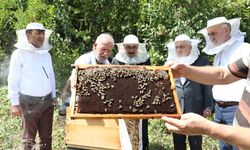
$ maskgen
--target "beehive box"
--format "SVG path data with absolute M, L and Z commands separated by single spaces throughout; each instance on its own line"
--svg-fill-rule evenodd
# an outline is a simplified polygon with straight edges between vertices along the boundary
M 176 94 L 174 80 L 171 71 L 168 66 L 127 66 L 105 65 L 77 65 L 74 70 L 72 81 L 72 90 L 71 105 L 76 109 L 72 109 L 71 116 L 77 118 L 128 118 L 132 119 L 153 118 L 160 118 L 161 116 L 180 117 L 180 108 L 178 99 Z

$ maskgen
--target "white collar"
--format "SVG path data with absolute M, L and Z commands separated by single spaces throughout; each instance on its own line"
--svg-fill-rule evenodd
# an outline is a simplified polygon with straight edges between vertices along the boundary
M 244 42 L 244 36 L 240 37 L 238 39 L 234 38 L 231 38 L 227 41 L 220 45 L 216 47 L 212 47 L 212 46 L 207 44 L 206 46 L 202 51 L 209 55 L 212 55 L 217 54 L 227 49 L 227 47 L 229 47 L 234 44 L 234 43 L 238 41 L 240 42 Z

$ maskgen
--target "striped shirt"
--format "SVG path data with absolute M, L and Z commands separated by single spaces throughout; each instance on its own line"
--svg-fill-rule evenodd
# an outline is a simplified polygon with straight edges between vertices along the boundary
M 233 63 L 229 64 L 228 68 L 232 74 L 240 78 L 244 78 L 247 79 L 247 83 L 245 88 L 241 99 L 239 104 L 239 108 L 236 113 L 234 123 L 236 125 L 246 127 L 250 127 L 250 69 L 249 71 L 250 63 L 250 56 L 249 54 L 242 57 L 242 58 L 238 60 Z

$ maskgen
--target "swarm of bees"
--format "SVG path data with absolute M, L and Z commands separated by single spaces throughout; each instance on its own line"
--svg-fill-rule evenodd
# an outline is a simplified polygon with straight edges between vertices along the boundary
M 156 109 L 152 108 L 155 106 L 159 106 L 169 101 L 173 101 L 173 95 L 170 90 L 166 88 L 166 83 L 163 82 L 169 81 L 169 77 L 167 71 L 153 70 L 140 69 L 122 68 L 94 68 L 90 69 L 83 69 L 78 71 L 77 78 L 76 92 L 78 96 L 88 97 L 92 95 L 96 95 L 97 99 L 106 106 L 103 111 L 106 112 L 113 107 L 115 102 L 119 105 L 115 105 L 120 111 L 124 110 L 124 106 L 122 104 L 125 100 L 121 97 L 120 99 L 109 97 L 106 93 L 119 87 L 123 85 L 119 84 L 119 79 L 124 79 L 133 80 L 133 82 L 137 82 L 138 87 L 134 87 L 134 90 L 137 90 L 136 94 L 128 96 L 126 99 L 126 101 L 130 102 L 128 109 L 133 113 L 141 113 L 146 110 L 150 110 L 154 113 L 158 113 Z M 174 103 L 171 103 L 170 107 L 174 109 Z M 111 80 L 113 82 L 107 82 Z M 151 100 L 149 104 L 149 99 Z

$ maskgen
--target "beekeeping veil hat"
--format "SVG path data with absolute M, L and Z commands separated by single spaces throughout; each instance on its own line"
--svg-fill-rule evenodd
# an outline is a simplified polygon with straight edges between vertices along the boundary
M 126 36 L 125 37 L 123 41 L 123 44 L 140 44 L 137 36 L 131 34 Z
M 35 22 L 31 22 L 33 23 L 29 23 L 26 27 L 26 29 L 17 30 L 16 32 L 18 40 L 16 44 L 14 46 L 19 49 L 24 50 L 34 51 L 40 53 L 44 53 L 49 51 L 52 47 L 49 43 L 49 38 L 52 32 L 52 30 L 45 29 L 43 25 L 39 23 Z M 29 43 L 26 35 L 26 31 L 29 30 L 36 30 L 34 29 L 39 30 L 44 30 L 45 32 L 45 36 L 44 40 L 43 45 L 39 48 L 34 47 L 31 43 Z
M 231 46 L 234 42 L 239 41 L 243 42 L 245 37 L 246 32 L 241 32 L 239 28 L 240 28 L 240 19 L 242 18 L 236 18 L 228 20 L 224 17 L 218 17 L 207 21 L 207 27 L 202 29 L 199 31 L 197 32 L 203 34 L 203 37 L 204 35 L 206 41 L 206 45 L 204 49 L 203 50 L 206 54 L 211 55 L 213 55 L 219 53 L 225 49 L 226 49 L 227 46 Z M 221 44 L 222 45 L 215 46 L 210 39 L 207 32 L 207 28 L 217 25 L 221 24 L 225 23 L 226 23 L 230 25 L 231 27 L 231 38 L 227 41 Z
M 118 48 L 118 52 L 115 57 L 117 60 L 122 62 L 126 64 L 137 64 L 145 62 L 149 59 L 149 56 L 146 49 L 146 44 L 144 43 L 139 43 L 138 37 L 134 35 L 131 34 L 124 37 L 123 43 L 116 43 L 116 44 Z M 124 48 L 124 44 L 138 44 L 138 46 L 137 55 L 131 58 L 127 56 L 127 55 Z
M 175 62 L 189 65 L 195 62 L 198 58 L 200 53 L 198 48 L 198 44 L 200 41 L 201 40 L 194 39 L 190 39 L 190 37 L 185 34 L 180 34 L 182 35 L 178 35 L 173 42 L 167 43 L 168 50 L 168 54 L 167 61 L 168 63 L 173 62 Z M 178 42 L 176 41 L 181 41 L 185 42 L 189 44 L 191 44 L 192 47 L 189 55 L 188 56 L 180 57 L 177 55 L 175 47 L 175 42 Z

